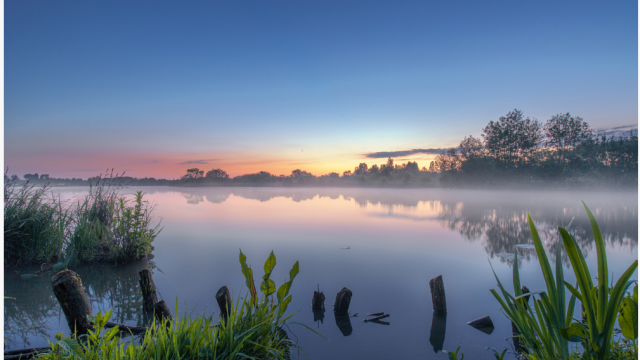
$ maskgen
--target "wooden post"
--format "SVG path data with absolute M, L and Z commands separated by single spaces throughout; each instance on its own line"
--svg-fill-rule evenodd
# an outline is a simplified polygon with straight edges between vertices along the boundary
M 215 296 L 220 309 L 221 314 L 223 319 L 227 319 L 228 315 L 232 310 L 233 304 L 228 288 L 226 286 L 222 286 L 217 292 Z
M 88 329 L 94 329 L 87 316 L 93 316 L 91 307 L 83 287 L 80 277 L 74 272 L 70 270 L 63 270 L 52 277 L 51 282 L 54 293 L 62 308 L 68 323 L 68 325 L 72 333 L 75 331 L 78 335 L 86 335 Z
M 433 278 L 429 281 L 430 291 L 431 291 L 433 308 L 434 313 L 439 315 L 443 315 L 447 313 L 445 291 L 443 282 L 442 275 L 438 275 L 437 277 Z
M 319 287 L 318 286 L 318 291 L 314 291 L 313 297 L 312 300 L 312 310 L 320 310 L 325 308 L 324 305 L 325 297 L 323 293 L 319 291 Z
M 172 316 L 170 311 L 164 300 L 162 300 L 154 305 L 153 310 L 155 314 L 156 318 L 161 323 L 163 319 L 167 319 L 168 321 L 172 321 Z
M 153 312 L 154 305 L 159 302 L 158 301 L 156 290 L 151 271 L 148 269 L 144 269 L 139 272 L 140 279 L 139 282 L 143 297 L 143 308 L 145 312 Z
M 337 293 L 336 300 L 334 306 L 334 311 L 339 315 L 348 314 L 348 311 L 352 294 L 351 290 L 343 286 L 343 289 Z

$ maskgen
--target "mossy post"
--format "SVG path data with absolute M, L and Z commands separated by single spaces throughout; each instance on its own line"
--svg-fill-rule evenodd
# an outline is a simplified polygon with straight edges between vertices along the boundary
M 165 319 L 169 320 L 167 321 L 172 321 L 172 316 L 170 311 L 164 300 L 163 300 L 159 302 L 158 302 L 154 305 L 153 310 L 155 314 L 156 319 L 160 322 L 162 322 L 164 318 Z
M 352 294 L 351 290 L 343 286 L 343 289 L 337 293 L 336 299 L 334 305 L 334 312 L 339 315 L 348 314 L 348 311 Z
M 158 301 L 155 284 L 153 280 L 152 274 L 149 269 L 144 269 L 139 272 L 140 279 L 139 283 L 143 297 L 143 308 L 145 312 L 149 313 L 153 312 L 154 306 Z
M 62 270 L 52 277 L 51 282 L 55 296 L 60 304 L 67 320 L 71 332 L 75 332 L 79 335 L 86 335 L 89 329 L 94 329 L 87 316 L 93 316 L 91 306 L 83 287 L 80 277 L 74 272 L 70 270 Z
M 442 275 L 438 275 L 437 277 L 430 279 L 429 283 L 432 299 L 433 309 L 434 313 L 438 315 L 443 315 L 447 314 L 446 299 L 444 286 L 443 282 Z
M 215 297 L 219 307 L 223 319 L 227 319 L 230 311 L 232 310 L 233 304 L 228 288 L 226 286 L 222 286 L 217 292 Z

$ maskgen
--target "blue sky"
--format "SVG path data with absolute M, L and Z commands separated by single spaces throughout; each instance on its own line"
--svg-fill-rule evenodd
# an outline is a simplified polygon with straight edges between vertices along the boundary
M 301 168 L 319 174 L 350 169 L 366 159 L 366 153 L 455 146 L 467 134 L 479 135 L 484 125 L 516 108 L 544 122 L 556 113 L 570 112 L 582 117 L 596 129 L 638 124 L 638 2 L 410 1 L 36 1 L 5 0 L 5 163 L 12 173 L 47 172 L 56 177 L 89 177 L 109 166 L 136 176 L 178 177 L 197 160 L 203 169 L 222 167 L 234 175 L 265 170 L 278 174 Z M 427 167 L 432 154 L 411 157 Z

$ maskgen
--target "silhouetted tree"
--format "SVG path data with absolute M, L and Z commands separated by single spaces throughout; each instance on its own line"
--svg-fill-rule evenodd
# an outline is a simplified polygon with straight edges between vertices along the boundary
M 354 175 L 366 175 L 368 171 L 368 165 L 365 163 L 360 163 L 359 166 L 354 169 Z
M 224 170 L 220 169 L 212 169 L 207 172 L 205 177 L 208 179 L 225 179 L 229 178 L 229 175 Z
M 204 173 L 204 171 L 200 170 L 197 168 L 186 169 L 186 174 L 182 176 L 182 179 L 191 179 L 202 178 Z
M 369 174 L 378 174 L 380 169 L 379 168 L 377 164 L 375 164 L 370 167 L 372 168 L 369 168 Z

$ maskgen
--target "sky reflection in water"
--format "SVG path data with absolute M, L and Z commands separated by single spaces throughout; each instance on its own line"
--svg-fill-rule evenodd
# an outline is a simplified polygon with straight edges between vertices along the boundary
M 160 295 L 173 308 L 178 301 L 178 308 L 218 314 L 214 296 L 219 287 L 227 285 L 235 298 L 247 294 L 237 257 L 240 248 L 259 278 L 262 274 L 262 266 L 270 251 L 274 250 L 278 263 L 271 277 L 279 286 L 288 276 L 288 271 L 297 259 L 300 263 L 300 272 L 292 287 L 293 300 L 288 310 L 298 312 L 292 319 L 313 327 L 325 336 L 326 340 L 299 326 L 290 326 L 290 336 L 300 344 L 311 359 L 348 358 L 424 358 L 443 359 L 446 355 L 433 352 L 444 335 L 443 349 L 453 350 L 462 344 L 462 351 L 478 359 L 492 359 L 488 346 L 500 349 L 509 345 L 510 325 L 488 290 L 496 286 L 487 257 L 504 283 L 511 282 L 511 263 L 496 254 L 512 253 L 516 244 L 531 244 L 526 212 L 530 212 L 549 250 L 558 242 L 557 226 L 565 226 L 575 217 L 570 229 L 585 253 L 589 265 L 595 267 L 595 254 L 590 227 L 580 200 L 588 204 L 598 220 L 606 240 L 611 272 L 617 277 L 637 256 L 637 193 L 515 192 L 427 189 L 295 189 L 273 188 L 144 188 L 149 201 L 157 203 L 157 215 L 163 218 L 164 229 L 155 242 L 154 261 L 118 267 L 98 266 L 78 268 L 95 311 L 113 308 L 117 322 L 142 325 L 140 295 L 137 285 L 139 269 L 155 264 L 154 276 Z M 10 329 L 7 348 L 16 348 L 45 345 L 42 335 L 52 338 L 56 331 L 69 332 L 49 283 L 49 275 L 28 281 L 17 278 L 15 271 L 5 271 L 5 295 L 17 298 L 5 302 L 5 329 Z M 520 249 L 522 282 L 533 291 L 543 289 L 544 283 L 533 250 Z M 428 280 L 438 275 L 443 275 L 449 312 L 446 318 L 433 318 Z M 360 315 L 349 319 L 336 319 L 332 311 L 335 294 L 344 286 L 354 291 L 350 311 Z M 473 329 L 466 322 L 490 314 L 496 327 L 491 336 Z M 311 296 L 318 286 L 326 295 L 324 319 L 311 311 Z M 361 322 L 365 314 L 380 311 L 389 312 L 388 325 Z M 69 200 L 86 188 L 55 189 Z M 574 281 L 572 271 L 564 270 L 568 281 Z M 570 263 L 563 253 L 565 267 Z

